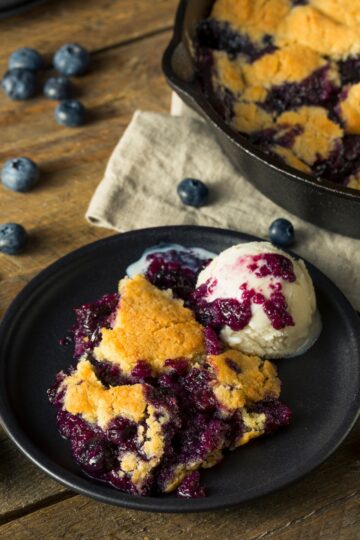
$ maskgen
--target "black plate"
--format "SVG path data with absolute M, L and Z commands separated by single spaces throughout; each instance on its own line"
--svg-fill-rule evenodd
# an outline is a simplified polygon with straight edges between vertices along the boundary
M 212 104 L 204 94 L 198 81 L 191 52 L 195 26 L 198 21 L 208 16 L 215 0 L 180 0 L 174 30 L 174 34 L 164 54 L 163 61 L 163 71 L 170 85 L 179 95 L 185 103 L 205 118 L 217 137 L 220 145 L 241 174 L 269 199 L 296 215 L 319 226 L 344 235 L 360 238 L 360 190 L 351 189 L 301 172 L 284 164 L 268 155 L 243 136 L 232 129 L 216 111 Z
M 236 504 L 270 492 L 284 486 L 308 473 L 330 455 L 346 436 L 353 425 L 359 412 L 360 384 L 360 342 L 359 322 L 356 314 L 339 290 L 320 271 L 308 264 L 315 285 L 318 301 L 323 320 L 324 330 L 317 344 L 304 355 L 298 358 L 277 362 L 283 385 L 282 399 L 294 410 L 294 420 L 292 426 L 272 437 L 260 439 L 227 455 L 223 463 L 213 469 L 201 472 L 208 492 L 208 498 L 193 500 L 178 499 L 174 495 L 157 498 L 129 496 L 85 477 L 72 460 L 69 444 L 60 438 L 55 425 L 55 412 L 47 400 L 46 390 L 53 383 L 55 373 L 71 364 L 71 349 L 59 346 L 58 342 L 73 322 L 72 307 L 96 299 L 105 293 L 114 291 L 127 266 L 141 255 L 144 249 L 163 241 L 201 247 L 218 252 L 234 244 L 257 239 L 240 233 L 218 229 L 194 227 L 166 227 L 137 231 L 111 237 L 86 246 L 61 259 L 38 275 L 19 295 L 10 307 L 0 327 L 0 417 L 7 432 L 21 450 L 38 466 L 71 489 L 105 502 L 142 510 L 183 512 L 214 509 Z

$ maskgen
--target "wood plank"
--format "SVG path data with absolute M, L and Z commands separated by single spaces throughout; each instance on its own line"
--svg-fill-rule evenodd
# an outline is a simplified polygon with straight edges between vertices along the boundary
M 13 221 L 22 223 L 29 231 L 31 240 L 26 253 L 17 257 L 0 256 L 0 280 L 3 300 L 5 295 L 7 300 L 0 302 L 0 317 L 11 299 L 4 282 L 9 277 L 13 278 L 31 272 L 35 273 L 62 255 L 77 247 L 111 233 L 90 227 L 83 217 L 92 194 L 103 174 L 108 158 L 136 108 L 167 112 L 170 102 L 170 91 L 161 72 L 160 55 L 170 37 L 170 32 L 165 33 L 97 55 L 97 69 L 85 76 L 81 81 L 84 102 L 92 116 L 92 121 L 82 128 L 74 129 L 57 126 L 53 118 L 54 103 L 36 98 L 33 102 L 19 103 L 0 101 L 0 128 L 3 135 L 0 151 L 0 162 L 15 155 L 28 155 L 38 163 L 42 171 L 42 178 L 37 187 L 28 194 L 17 194 L 0 186 L 0 222 Z
M 65 43 L 76 41 L 92 51 L 106 48 L 173 25 L 178 0 L 120 0 L 48 0 L 47 2 L 22 15 L 0 21 L 1 50 L 0 61 L 0 69 L 4 70 L 9 55 L 12 51 L 21 46 L 30 46 L 38 49 L 49 61 L 58 47 Z
M 289 523 L 282 529 L 275 529 L 265 537 L 267 538 L 276 538 L 276 540 L 316 540 L 320 539 L 327 540 L 360 540 L 360 500 L 358 491 L 340 501 L 336 501 L 328 506 L 318 511 L 314 511 L 293 523 Z
M 325 538 L 331 540 L 356 538 L 360 516 L 359 498 L 360 494 L 360 461 L 358 455 L 358 448 L 360 436 L 360 422 L 357 427 L 335 455 L 316 471 L 301 481 L 272 495 L 227 511 L 196 514 L 186 514 L 168 515 L 152 513 L 141 513 L 107 506 L 79 496 L 42 509 L 0 527 L 0 537 L 4 539 L 11 538 L 85 538 L 89 540 L 95 538 L 130 540 L 137 538 L 153 540 L 157 539 L 172 540 L 204 540 L 240 538 L 244 540 L 259 540 L 266 537 L 286 540 Z
M 15 446 L 0 428 L 0 524 L 4 519 L 8 520 L 10 516 L 21 511 L 26 507 L 28 510 L 40 501 L 44 501 L 48 498 L 63 494 L 68 491 L 62 485 L 54 481 L 34 465 L 29 462 Z
M 4 99 L 0 99 L 0 127 L 2 134 L 2 144 L 0 150 L 0 161 L 16 155 L 30 155 L 42 168 L 42 178 L 36 189 L 26 195 L 14 193 L 0 186 L 0 222 L 16 221 L 24 224 L 30 233 L 29 247 L 23 255 L 15 257 L 0 255 L 0 318 L 14 297 L 38 271 L 69 251 L 112 233 L 108 231 L 90 227 L 84 219 L 85 210 L 92 194 L 103 174 L 107 160 L 136 108 L 167 111 L 170 103 L 170 92 L 162 75 L 160 65 L 160 55 L 171 35 L 167 32 L 139 42 L 100 53 L 96 57 L 96 69 L 81 79 L 81 84 L 84 100 L 93 115 L 93 121 L 82 128 L 73 130 L 57 126 L 53 119 L 54 103 L 39 99 L 19 104 Z M 0 517 L 12 515 L 26 507 L 30 509 L 41 500 L 52 501 L 52 497 L 64 492 L 64 488 L 50 479 L 21 456 L 14 446 L 0 429 Z

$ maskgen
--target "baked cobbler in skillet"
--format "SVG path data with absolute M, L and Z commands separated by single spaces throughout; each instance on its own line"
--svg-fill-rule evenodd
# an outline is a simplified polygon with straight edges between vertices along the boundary
M 296 169 L 360 190 L 360 0 L 216 0 L 209 18 L 201 22 L 197 28 L 195 46 L 198 69 L 205 91 L 229 125 L 267 152 Z

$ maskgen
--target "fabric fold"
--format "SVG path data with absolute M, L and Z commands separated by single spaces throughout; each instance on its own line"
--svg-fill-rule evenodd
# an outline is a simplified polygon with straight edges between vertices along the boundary
M 228 160 L 204 121 L 194 113 L 171 116 L 157 113 L 137 111 L 111 156 L 104 175 L 89 204 L 86 217 L 91 224 L 121 231 L 157 226 L 186 224 L 210 226 L 233 229 L 255 235 L 266 239 L 269 225 L 275 218 L 284 217 L 292 221 L 296 230 L 297 240 L 294 250 L 329 276 L 348 297 L 356 309 L 360 311 L 360 241 L 335 234 L 309 224 L 284 210 L 266 198 L 244 179 Z M 184 206 L 179 200 L 176 189 L 178 183 L 185 177 L 200 178 L 210 187 L 211 197 L 207 205 L 198 209 Z M 177 115 L 182 112 L 175 101 Z

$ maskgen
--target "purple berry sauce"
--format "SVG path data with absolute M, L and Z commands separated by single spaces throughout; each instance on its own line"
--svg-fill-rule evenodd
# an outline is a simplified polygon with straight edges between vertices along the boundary
M 360 55 L 355 57 L 351 57 L 345 60 L 339 61 L 338 64 L 341 80 L 342 85 L 353 84 L 360 82 Z
M 200 259 L 189 252 L 183 252 L 174 250 L 170 250 L 165 252 L 151 253 L 146 259 L 150 262 L 145 275 L 150 282 L 161 290 L 171 289 L 175 297 L 180 298 L 184 300 L 188 300 L 196 285 L 197 277 L 200 271 L 211 261 Z
M 291 423 L 292 417 L 292 413 L 291 409 L 280 401 L 276 399 L 269 399 L 262 402 L 257 403 L 253 405 L 249 408 L 249 412 L 262 413 L 266 414 L 266 419 L 265 430 L 267 434 L 272 434 L 276 432 L 280 427 L 287 426 Z
M 329 108 L 334 106 L 337 100 L 339 90 L 332 82 L 328 76 L 329 66 L 324 66 L 299 83 L 285 83 L 281 85 L 272 87 L 268 93 L 266 99 L 261 105 L 266 111 L 280 114 L 288 110 L 293 110 L 303 106 L 321 106 Z
M 198 24 L 196 31 L 196 43 L 198 49 L 205 49 L 224 51 L 228 53 L 230 57 L 234 58 L 239 55 L 243 55 L 249 62 L 253 62 L 262 56 L 276 50 L 270 35 L 265 35 L 260 44 L 254 44 L 249 37 L 238 32 L 231 28 L 230 24 L 211 19 L 206 19 Z
M 282 286 L 280 282 L 276 282 L 272 285 L 273 291 L 268 299 L 254 289 L 249 289 L 245 282 L 241 287 L 242 291 L 241 300 L 233 298 L 218 298 L 210 302 L 206 299 L 211 295 L 215 283 L 209 280 L 196 289 L 192 296 L 192 306 L 199 320 L 204 326 L 219 329 L 226 326 L 235 331 L 240 331 L 250 323 L 252 316 L 252 304 L 262 305 L 265 312 L 274 328 L 278 330 L 294 325 L 294 321 L 288 310 L 286 299 L 282 291 Z M 294 282 L 296 278 L 291 260 L 284 256 L 277 254 L 266 253 L 249 257 L 250 261 L 246 268 L 260 278 L 271 277 L 289 282 Z
M 317 177 L 322 177 L 338 183 L 343 179 L 343 183 L 346 185 L 348 179 L 360 171 L 360 135 L 345 135 L 342 140 L 337 142 L 335 147 L 327 159 L 318 159 L 313 166 L 312 169 L 314 173 Z
M 104 296 L 94 303 L 85 304 L 80 307 L 75 309 L 76 322 L 71 330 L 73 336 L 75 349 L 74 357 L 78 358 L 86 352 L 91 351 L 99 344 L 101 336 L 101 328 L 105 327 L 110 328 L 112 324 L 115 311 L 119 302 L 119 295 L 116 293 Z
M 218 355 L 222 353 L 224 348 L 222 343 L 219 338 L 215 330 L 209 326 L 209 327 L 205 328 L 204 332 L 206 352 L 209 355 Z
M 288 258 L 282 255 L 274 253 L 265 253 L 250 257 L 252 261 L 250 265 L 248 265 L 248 269 L 256 275 L 259 278 L 271 276 L 282 279 L 289 282 L 294 282 L 296 278 L 293 267 L 292 261 Z
M 205 492 L 204 488 L 200 485 L 200 474 L 198 471 L 194 471 L 187 476 L 180 485 L 177 490 L 178 496 L 186 498 L 198 498 L 205 497 Z
M 139 359 L 130 376 L 124 376 L 118 367 L 108 362 L 98 362 L 91 352 L 101 338 L 100 329 L 104 326 L 110 327 L 120 298 L 117 294 L 104 296 L 97 302 L 85 305 L 75 310 L 76 322 L 73 328 L 75 339 L 74 359 L 85 353 L 92 364 L 96 375 L 105 387 L 140 383 L 145 384 L 146 401 L 158 409 L 159 418 L 164 407 L 168 412 L 170 420 L 163 426 L 165 439 L 165 453 L 161 462 L 154 471 L 150 473 L 141 487 L 134 485 L 127 474 L 119 476 L 119 459 L 125 452 L 134 452 L 142 460 L 147 459 L 137 438 L 138 425 L 125 418 L 120 417 L 114 418 L 105 430 L 63 410 L 64 390 L 58 391 L 66 375 L 62 373 L 57 375 L 55 384 L 48 391 L 49 400 L 57 410 L 57 424 L 61 436 L 70 441 L 72 453 L 76 462 L 86 475 L 108 484 L 126 493 L 141 495 L 157 495 L 163 492 L 178 466 L 191 467 L 211 457 L 212 462 L 222 460 L 222 449 L 233 448 L 245 430 L 240 411 L 224 418 L 212 389 L 215 374 L 206 363 L 192 367 L 185 358 L 169 359 L 165 362 L 165 371 L 159 376 L 154 376 L 151 367 L 146 361 Z M 148 276 L 159 288 L 171 288 L 181 298 L 201 303 L 201 294 L 195 288 L 197 277 L 206 263 L 193 254 L 173 252 L 151 254 Z M 238 305 L 232 300 L 225 301 L 204 317 L 208 323 L 204 331 L 207 354 L 217 355 L 223 352 L 223 346 L 216 331 L 218 326 L 229 320 L 240 326 L 251 311 L 251 302 L 262 303 L 266 309 L 282 313 L 281 288 L 274 287 L 274 298 L 267 300 L 254 292 L 243 289 L 243 304 Z M 249 412 L 260 412 L 266 414 L 266 432 L 271 433 L 290 422 L 291 411 L 277 399 L 269 399 L 251 406 Z M 286 258 L 275 258 L 264 254 L 251 261 L 252 271 L 262 276 L 272 275 L 290 282 L 294 279 L 291 264 Z M 176 491 L 180 497 L 202 497 L 206 494 L 200 483 L 199 471 L 193 471 L 188 473 Z M 228 366 L 239 374 L 239 367 L 229 359 Z M 146 429 L 145 421 L 141 424 Z

